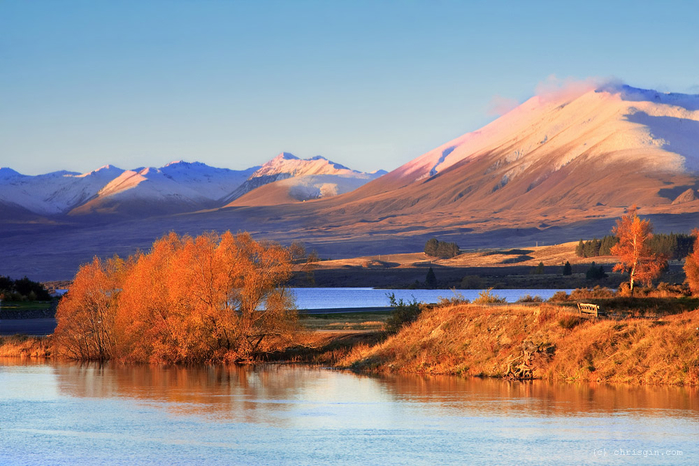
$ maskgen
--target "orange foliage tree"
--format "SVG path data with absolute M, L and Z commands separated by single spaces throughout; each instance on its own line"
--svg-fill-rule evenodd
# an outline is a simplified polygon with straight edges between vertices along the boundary
M 60 353 L 71 358 L 85 360 L 106 360 L 114 355 L 115 342 L 114 335 L 114 324 L 117 313 L 117 304 L 124 274 L 128 269 L 128 264 L 116 256 L 114 258 L 103 261 L 96 257 L 91 263 L 81 266 L 68 292 L 61 300 L 56 313 L 57 326 L 54 333 L 55 342 Z
M 628 209 L 628 214 L 618 220 L 616 225 L 613 229 L 613 234 L 619 239 L 618 243 L 611 248 L 611 253 L 618 258 L 619 262 L 614 266 L 613 271 L 629 272 L 630 278 L 630 290 L 633 295 L 635 281 L 650 285 L 653 279 L 658 277 L 667 264 L 667 259 L 664 255 L 653 253 L 650 247 L 650 240 L 653 236 L 650 220 L 642 220 L 638 217 L 636 205 Z
M 111 334 L 115 356 L 124 360 L 142 362 L 194 362 L 235 361 L 249 358 L 258 352 L 272 350 L 290 341 L 296 328 L 296 315 L 291 294 L 283 285 L 291 276 L 292 258 L 289 250 L 276 244 L 255 242 L 247 233 L 235 235 L 227 232 L 222 235 L 210 233 L 193 238 L 172 233 L 156 241 L 149 252 L 131 257 L 127 273 L 122 273 Z
M 687 282 L 691 290 L 693 295 L 699 294 L 699 229 L 695 229 L 692 233 L 695 238 L 693 250 L 686 258 L 684 268 Z

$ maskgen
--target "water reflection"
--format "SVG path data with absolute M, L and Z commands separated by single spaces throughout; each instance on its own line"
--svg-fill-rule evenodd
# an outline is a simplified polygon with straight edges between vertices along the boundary
M 54 368 L 60 391 L 68 396 L 97 398 L 122 397 L 159 403 L 173 413 L 206 415 L 248 422 L 280 422 L 280 418 L 261 415 L 261 411 L 287 411 L 319 404 L 415 403 L 435 405 L 444 415 L 495 416 L 593 416 L 626 415 L 699 417 L 699 401 L 696 388 L 680 387 L 645 387 L 553 384 L 541 381 L 527 382 L 511 382 L 494 379 L 466 379 L 446 376 L 426 377 L 414 376 L 372 377 L 303 366 L 270 365 L 254 367 L 234 366 L 161 367 L 87 364 L 83 365 L 57 364 Z
M 0 464 L 227 464 L 509 464 L 534 465 L 634 463 L 634 457 L 620 458 L 612 456 L 615 450 L 640 448 L 681 452 L 682 457 L 653 458 L 653 464 L 698 464 L 699 411 L 696 389 L 674 388 L 555 385 L 542 382 L 522 383 L 449 377 L 371 377 L 310 367 L 275 365 L 259 367 L 160 367 L 87 364 L 9 365 L 0 360 Z
M 443 376 L 427 377 L 399 376 L 381 379 L 381 383 L 391 391 L 396 397 L 407 401 L 444 403 L 455 408 L 468 409 L 475 415 L 491 416 L 496 415 L 508 416 L 512 415 L 523 416 L 608 415 L 612 413 L 632 413 L 642 409 L 645 415 L 663 415 L 699 416 L 698 388 L 686 387 L 647 387 L 618 386 L 587 384 L 554 384 L 543 381 L 519 382 L 494 379 L 463 378 Z

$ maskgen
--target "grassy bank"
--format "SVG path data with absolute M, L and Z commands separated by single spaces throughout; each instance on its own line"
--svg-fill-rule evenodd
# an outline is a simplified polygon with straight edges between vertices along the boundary
M 580 319 L 567 308 L 546 304 L 537 307 L 512 305 L 491 307 L 474 305 L 445 306 L 426 310 L 416 322 L 404 328 L 397 334 L 376 345 L 358 344 L 339 362 L 338 366 L 356 370 L 380 373 L 395 372 L 406 373 L 452 374 L 468 376 L 540 378 L 558 381 L 587 381 L 613 383 L 699 385 L 699 310 L 665 317 L 660 320 L 641 319 L 607 320 L 596 321 Z
M 24 335 L 16 335 L 14 336 L 0 337 L 0 357 L 40 358 L 48 358 L 52 356 L 52 348 L 51 337 L 31 337 Z

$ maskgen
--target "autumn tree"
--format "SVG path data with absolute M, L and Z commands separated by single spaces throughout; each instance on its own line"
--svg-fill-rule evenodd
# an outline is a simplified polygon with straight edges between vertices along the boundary
M 699 229 L 695 229 L 692 233 L 695 238 L 693 250 L 686 258 L 684 268 L 687 282 L 693 294 L 699 294 Z
M 638 217 L 636 205 L 628 209 L 628 214 L 618 220 L 616 225 L 613 229 L 613 234 L 620 240 L 611 249 L 612 255 L 616 256 L 619 262 L 614 266 L 613 271 L 628 272 L 630 276 L 630 290 L 633 295 L 634 285 L 636 281 L 649 285 L 654 278 L 658 277 L 667 264 L 667 259 L 664 255 L 651 252 L 650 241 L 653 236 L 650 220 L 642 220 Z
M 111 288 L 96 286 L 104 279 L 97 273 L 106 268 L 98 261 L 82 269 L 68 295 L 75 303 L 69 308 L 84 311 L 60 314 L 59 328 L 72 326 L 80 345 L 80 336 L 91 331 L 88 324 L 96 310 L 106 307 L 111 313 L 103 332 L 108 338 L 108 351 L 105 358 L 114 357 L 127 361 L 176 363 L 236 361 L 249 358 L 258 353 L 275 349 L 289 342 L 296 327 L 296 315 L 291 294 L 283 285 L 291 275 L 292 256 L 289 250 L 276 244 L 256 242 L 247 234 L 234 235 L 228 232 L 221 235 L 210 233 L 196 237 L 182 236 L 172 233 L 156 241 L 149 252 L 134 255 L 120 274 L 112 274 Z M 81 350 L 69 354 L 78 359 L 87 359 Z M 95 296 L 81 291 L 81 287 L 95 291 Z
M 56 312 L 57 327 L 53 333 L 58 353 L 74 359 L 87 360 L 107 360 L 113 356 L 115 347 L 114 332 L 114 324 L 117 312 L 117 303 L 124 275 L 130 267 L 128 263 L 115 256 L 115 258 L 104 260 L 95 257 L 91 263 L 83 265 L 79 270 L 68 293 L 61 299 Z

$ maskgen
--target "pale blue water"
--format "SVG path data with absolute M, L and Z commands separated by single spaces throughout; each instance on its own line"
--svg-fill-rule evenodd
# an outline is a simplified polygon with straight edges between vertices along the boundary
M 295 366 L 166 368 L 145 366 L 15 365 L 0 361 L 0 465 L 163 464 L 261 464 L 268 465 L 354 464 L 481 464 L 485 465 L 634 464 L 699 464 L 699 403 L 696 390 L 677 388 L 597 387 L 441 377 L 366 377 L 343 372 Z
M 395 294 L 396 298 L 411 302 L 414 297 L 418 302 L 437 303 L 441 297 L 446 298 L 451 298 L 458 294 L 472 301 L 476 298 L 482 290 L 429 290 L 425 289 L 409 290 L 393 290 L 366 288 L 291 288 L 296 297 L 296 305 L 298 309 L 352 308 L 367 307 L 380 307 L 389 306 L 388 294 Z M 538 296 L 544 299 L 550 298 L 558 289 L 504 289 L 502 290 L 493 290 L 492 294 L 506 298 L 508 302 L 514 302 L 525 295 Z M 573 290 L 564 289 L 568 294 Z

